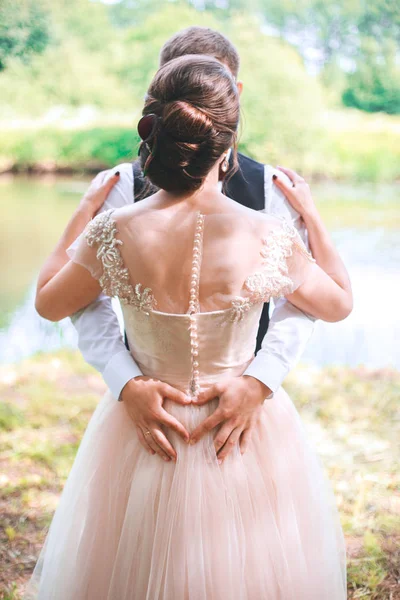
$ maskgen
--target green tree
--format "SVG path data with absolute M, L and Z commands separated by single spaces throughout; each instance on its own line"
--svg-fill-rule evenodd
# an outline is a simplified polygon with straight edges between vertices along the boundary
M 275 161 L 283 152 L 288 157 L 301 154 L 306 165 L 309 151 L 314 151 L 320 137 L 317 132 L 319 116 L 322 108 L 321 88 L 313 77 L 307 73 L 302 60 L 297 51 L 284 41 L 264 34 L 257 19 L 242 13 L 233 14 L 229 20 L 219 20 L 216 13 L 199 12 L 184 4 L 166 5 L 162 10 L 152 14 L 139 25 L 125 32 L 124 46 L 127 51 L 118 71 L 121 79 L 132 91 L 136 106 L 141 110 L 144 95 L 150 80 L 157 68 L 160 48 L 167 39 L 178 30 L 193 24 L 208 26 L 222 31 L 237 45 L 241 59 L 240 78 L 244 79 L 244 89 L 242 107 L 243 134 L 241 138 L 241 145 L 250 155 Z
M 355 72 L 349 75 L 347 88 L 343 92 L 343 103 L 347 106 L 352 106 L 370 112 L 383 111 L 390 114 L 400 114 L 400 68 L 396 61 L 397 46 L 393 40 L 387 40 L 381 45 L 374 39 L 364 37 Z
M 0 5 L 0 71 L 6 69 L 7 61 L 13 57 L 17 57 L 26 61 L 33 54 L 40 53 L 44 51 L 49 42 L 49 16 L 43 4 L 38 0 L 1 0 Z

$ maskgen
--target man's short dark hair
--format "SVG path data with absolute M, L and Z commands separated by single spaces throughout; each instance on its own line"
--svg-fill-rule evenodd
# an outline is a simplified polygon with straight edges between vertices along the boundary
M 200 54 L 212 56 L 227 66 L 235 78 L 237 78 L 239 69 L 239 55 L 235 47 L 224 35 L 217 31 L 210 28 L 195 26 L 191 26 L 178 32 L 165 42 L 160 53 L 160 66 L 161 66 L 173 59 L 188 54 Z

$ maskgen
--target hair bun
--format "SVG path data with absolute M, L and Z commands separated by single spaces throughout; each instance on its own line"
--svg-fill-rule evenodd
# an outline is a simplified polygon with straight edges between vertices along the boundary
M 166 104 L 163 111 L 163 127 L 173 136 L 182 141 L 193 141 L 199 138 L 203 138 L 208 135 L 212 134 L 214 125 L 210 117 L 199 108 L 184 100 L 175 100 Z
M 151 154 L 146 174 L 150 181 L 158 187 L 174 193 L 194 191 L 200 187 L 208 173 L 223 153 L 230 147 L 234 145 L 239 117 L 239 103 L 237 89 L 232 76 L 222 64 L 215 59 L 204 56 L 187 55 L 172 60 L 158 70 L 149 88 L 143 113 L 144 116 L 154 114 L 160 117 L 156 133 L 146 144 L 142 144 L 140 152 L 142 168 Z

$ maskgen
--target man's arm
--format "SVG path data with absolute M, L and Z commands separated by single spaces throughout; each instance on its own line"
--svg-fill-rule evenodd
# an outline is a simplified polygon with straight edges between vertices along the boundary
M 71 320 L 78 334 L 78 346 L 85 360 L 98 371 L 102 374 L 104 380 L 115 398 L 120 399 L 121 391 L 132 378 L 143 374 L 124 343 L 118 318 L 112 306 L 110 297 L 102 293 L 95 301 L 85 308 L 72 315 Z
M 124 343 L 118 318 L 112 306 L 111 298 L 101 293 L 96 301 L 80 311 L 71 316 L 71 320 L 78 334 L 78 346 L 85 360 L 102 374 L 104 380 L 115 398 L 121 399 L 121 393 L 126 384 L 133 378 L 143 374 Z M 111 170 L 104 172 L 104 179 L 116 171 L 120 172 L 119 180 L 112 189 L 103 205 L 98 211 L 99 213 L 112 208 L 118 208 L 133 203 L 133 176 L 131 163 L 123 163 Z M 75 243 L 70 247 L 74 248 Z
M 277 391 L 285 378 L 301 356 L 314 330 L 316 319 L 298 309 L 284 297 L 276 301 L 267 332 L 263 340 L 259 351 L 244 373 L 257 379 L 273 392 Z M 278 174 L 281 179 L 285 179 L 291 184 L 289 178 L 281 171 L 265 165 L 265 199 L 266 203 L 264 212 L 271 214 L 276 214 L 286 219 L 296 227 L 306 246 L 309 250 L 307 230 L 299 214 L 289 203 L 285 195 L 273 182 L 272 177 L 273 173 Z

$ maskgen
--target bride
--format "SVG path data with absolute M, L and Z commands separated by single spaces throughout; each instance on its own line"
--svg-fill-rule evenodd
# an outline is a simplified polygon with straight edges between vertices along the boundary
M 259 319 L 265 301 L 283 296 L 303 311 L 319 319 L 335 322 L 348 316 L 353 304 L 348 275 L 311 201 L 307 184 L 294 201 L 308 203 L 313 217 L 307 224 L 313 259 L 293 226 L 283 219 L 249 209 L 226 197 L 218 187 L 220 168 L 230 148 L 235 148 L 239 116 L 239 95 L 233 76 L 218 60 L 204 56 L 187 55 L 172 60 L 159 69 L 150 85 L 138 129 L 143 140 L 140 153 L 144 173 L 160 190 L 136 204 L 105 211 L 90 221 L 73 248 L 65 235 L 40 274 L 35 307 L 43 317 L 57 321 L 92 303 L 101 292 L 120 299 L 131 353 L 145 377 L 157 389 L 163 417 L 162 429 L 176 453 L 176 461 L 164 461 L 153 455 L 159 428 L 137 426 L 125 403 L 116 402 L 109 390 L 101 399 L 87 427 L 24 597 L 45 600 L 340 600 L 346 599 L 346 571 L 344 541 L 334 497 L 292 402 L 282 387 L 262 404 L 245 452 L 238 449 L 243 427 L 234 428 L 228 441 L 233 449 L 221 464 L 214 449 L 215 420 L 200 432 L 201 424 L 217 413 L 219 385 L 243 373 L 253 359 Z M 299 176 L 287 169 L 292 180 Z

